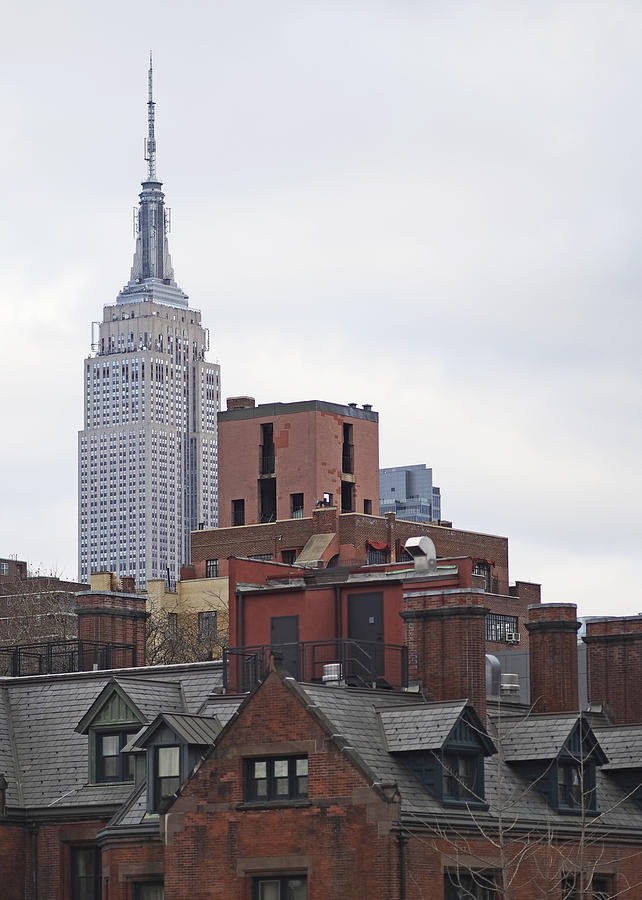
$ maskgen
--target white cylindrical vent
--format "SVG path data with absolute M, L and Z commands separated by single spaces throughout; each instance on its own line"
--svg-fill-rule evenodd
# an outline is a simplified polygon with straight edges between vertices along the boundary
M 325 684 L 339 684 L 342 679 L 342 667 L 341 663 L 332 663 L 323 665 L 323 671 L 322 682 Z

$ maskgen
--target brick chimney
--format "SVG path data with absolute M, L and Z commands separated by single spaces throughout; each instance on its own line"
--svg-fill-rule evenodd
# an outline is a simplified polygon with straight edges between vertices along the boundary
M 338 532 L 338 509 L 335 507 L 319 507 L 312 510 L 313 530 L 313 534 L 332 533 Z
M 227 410 L 243 409 L 248 408 L 255 408 L 256 405 L 255 398 L 247 396 L 239 396 L 235 397 L 229 397 L 226 402 Z
M 529 606 L 529 622 L 525 625 L 529 633 L 530 667 L 530 685 L 531 703 L 536 713 L 549 713 L 579 710 L 577 632 L 581 626 L 577 619 L 577 605 L 570 603 L 537 604 Z
M 107 657 L 99 656 L 98 665 L 110 665 L 111 668 L 145 665 L 145 624 L 149 614 L 146 610 L 146 595 L 112 590 L 101 590 L 94 581 L 91 575 L 92 589 L 78 593 L 76 597 L 76 611 L 78 618 L 78 642 L 97 643 L 112 645 L 133 645 L 133 652 L 114 649 Z M 88 647 L 83 649 L 84 660 L 80 668 L 87 669 L 92 667 L 94 658 L 93 651 Z
M 404 596 L 404 610 L 400 613 L 406 625 L 406 643 L 408 647 L 410 679 L 418 681 L 430 699 L 436 701 L 469 698 L 482 722 L 486 720 L 486 637 L 485 620 L 488 612 L 482 596 L 468 593 L 454 594 L 423 595 L 419 589 Z
M 642 616 L 607 617 L 586 622 L 586 635 L 583 639 L 587 646 L 588 697 L 592 703 L 604 702 L 615 724 L 642 724 L 642 691 L 639 686 L 642 679 Z

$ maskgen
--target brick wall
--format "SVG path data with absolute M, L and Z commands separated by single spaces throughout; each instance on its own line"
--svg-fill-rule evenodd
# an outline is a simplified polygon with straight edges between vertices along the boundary
M 304 516 L 310 516 L 317 500 L 330 492 L 336 505 L 341 504 L 343 425 L 351 424 L 354 453 L 353 473 L 347 478 L 354 484 L 355 508 L 362 511 L 364 498 L 370 500 L 373 514 L 379 511 L 378 439 L 378 418 L 376 413 L 356 411 L 354 416 L 346 406 L 313 402 L 307 403 L 269 404 L 249 409 L 234 409 L 219 416 L 219 522 L 224 528 L 232 524 L 232 500 L 241 499 L 245 500 L 245 522 L 251 525 L 259 521 L 261 512 L 259 498 L 262 425 L 272 424 L 274 448 L 274 480 L 276 488 L 276 519 L 287 519 L 291 513 L 291 494 L 300 493 L 304 495 Z
M 389 544 L 392 562 L 400 558 L 404 544 L 409 537 L 426 535 L 433 540 L 438 556 L 442 558 L 469 557 L 474 561 L 483 560 L 491 563 L 491 589 L 493 593 L 509 595 L 508 542 L 506 538 L 422 523 L 415 523 L 397 519 L 393 512 L 384 517 L 363 515 L 359 513 L 339 515 L 337 509 L 318 509 L 309 517 L 301 519 L 285 519 L 266 524 L 193 531 L 191 538 L 191 560 L 198 577 L 204 577 L 204 564 L 207 559 L 220 559 L 220 574 L 227 574 L 224 562 L 229 556 L 247 556 L 270 553 L 278 560 L 280 551 L 289 548 L 302 548 L 313 534 L 333 531 L 338 534 L 344 560 L 352 564 L 365 563 L 367 558 L 367 541 L 372 540 Z M 527 584 L 521 581 L 518 595 L 526 604 L 536 593 L 537 586 L 520 587 Z
M 102 877 L 103 889 L 102 900 L 132 900 L 136 882 L 164 880 L 164 870 L 163 849 L 158 837 L 146 841 L 138 836 L 133 842 L 128 844 L 121 838 L 113 844 L 107 843 L 102 846 Z
M 369 785 L 356 768 L 343 756 L 314 719 L 275 674 L 270 676 L 246 705 L 241 716 L 183 790 L 166 819 L 166 900 L 236 897 L 240 900 L 250 900 L 251 876 L 283 871 L 308 873 L 308 900 L 381 898 L 386 900 L 399 895 L 397 844 L 390 830 L 397 816 L 397 804 L 384 801 Z M 239 809 L 244 799 L 243 757 L 285 753 L 307 753 L 309 761 L 309 804 L 299 808 L 263 809 Z
M 31 837 L 25 827 L 0 821 L 0 884 L 2 888 L 0 895 L 6 900 L 32 900 L 33 894 L 31 889 L 32 849 Z
M 590 702 L 606 703 L 616 724 L 642 722 L 642 692 L 639 687 L 642 677 L 642 616 L 612 618 L 610 617 L 587 622 L 585 641 L 587 645 L 588 693 Z
M 38 864 L 37 881 L 38 885 L 37 900 L 68 900 L 71 896 L 70 878 L 71 874 L 71 847 L 95 845 L 98 832 L 105 825 L 107 821 L 87 821 L 85 822 L 45 823 L 36 828 L 37 838 L 37 858 Z
M 469 699 L 483 723 L 486 716 L 486 689 L 485 656 L 486 651 L 485 618 L 488 611 L 484 604 L 484 595 L 463 593 L 445 594 L 434 596 L 413 596 L 411 591 L 404 596 L 404 609 L 401 614 L 406 623 L 410 679 L 418 680 L 431 700 Z
M 82 592 L 77 595 L 76 608 L 78 619 L 78 638 L 82 641 L 94 641 L 115 644 L 130 644 L 135 646 L 135 660 L 132 665 L 145 665 L 145 625 L 147 617 L 145 596 L 108 591 Z
M 575 604 L 554 603 L 550 604 L 537 604 L 529 608 L 529 621 L 526 627 L 530 636 L 530 679 L 531 703 L 536 713 L 546 713 L 568 711 L 577 711 L 579 707 L 578 682 L 577 630 L 581 627 L 577 619 L 577 608 Z

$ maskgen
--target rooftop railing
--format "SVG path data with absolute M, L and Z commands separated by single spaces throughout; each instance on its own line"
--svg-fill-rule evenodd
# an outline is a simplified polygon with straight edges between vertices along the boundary
M 0 676 L 18 676 L 60 673 L 133 667 L 137 665 L 135 645 L 73 640 L 4 647 L 0 647 Z
M 260 680 L 268 668 L 270 653 L 274 651 L 280 653 L 282 667 L 299 681 L 343 685 L 373 689 L 400 690 L 408 686 L 408 658 L 406 646 L 346 639 L 228 648 L 224 650 L 223 676 L 225 689 L 241 692 L 250 691 Z

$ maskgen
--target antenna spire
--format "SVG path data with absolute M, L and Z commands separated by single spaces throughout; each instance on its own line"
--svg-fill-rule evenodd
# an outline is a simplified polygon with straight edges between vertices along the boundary
M 156 181 L 156 146 L 154 126 L 155 122 L 155 104 L 153 100 L 153 80 L 152 53 L 150 50 L 150 56 L 148 76 L 148 135 L 145 144 L 145 159 L 148 164 L 148 181 Z

